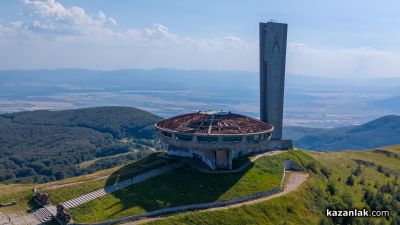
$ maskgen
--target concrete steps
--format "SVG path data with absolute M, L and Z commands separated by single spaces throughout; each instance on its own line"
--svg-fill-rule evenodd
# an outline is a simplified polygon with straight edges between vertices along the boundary
M 43 223 L 48 222 L 53 219 L 52 218 L 56 215 L 54 215 L 45 207 L 39 209 L 32 213 Z
M 61 204 L 66 208 L 72 208 L 98 198 L 110 193 L 114 192 L 129 186 L 135 184 L 139 183 L 143 181 L 164 173 L 169 171 L 179 166 L 179 164 L 173 164 L 156 169 L 147 172 L 120 182 L 114 184 L 98 190 L 89 193 L 78 197 L 67 201 L 62 203 Z
M 119 190 L 134 184 L 136 184 L 156 176 L 167 172 L 182 165 L 181 164 L 175 163 L 156 169 L 147 172 L 131 178 L 122 181 L 111 185 L 106 187 L 72 199 L 65 202 L 61 203 L 66 209 L 72 208 L 103 196 L 105 195 Z M 53 205 L 48 205 L 33 212 L 33 213 L 42 223 L 49 222 L 57 213 L 57 208 Z

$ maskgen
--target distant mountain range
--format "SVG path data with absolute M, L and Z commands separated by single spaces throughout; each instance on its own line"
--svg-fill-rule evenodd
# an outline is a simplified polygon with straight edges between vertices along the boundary
M 372 103 L 373 106 L 378 107 L 385 109 L 391 110 L 391 111 L 400 113 L 400 96 L 394 96 L 396 97 L 392 97 L 385 99 L 376 101 Z
M 357 126 L 352 126 L 333 128 L 328 129 L 322 128 L 313 128 L 289 126 L 284 128 L 284 137 L 286 138 L 293 139 L 295 146 L 301 148 L 313 150 L 324 150 L 331 151 L 351 149 L 357 150 L 368 149 L 396 144 L 400 144 L 400 116 L 394 115 L 388 115 Z

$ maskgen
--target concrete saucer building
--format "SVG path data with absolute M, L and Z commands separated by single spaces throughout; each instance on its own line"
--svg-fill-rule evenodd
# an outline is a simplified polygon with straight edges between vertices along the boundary
M 232 169 L 232 159 L 255 152 L 263 150 L 261 149 L 270 139 L 273 131 L 273 127 L 261 121 L 242 115 L 229 112 L 201 111 L 197 112 L 181 115 L 161 121 L 156 124 L 157 134 L 159 139 L 168 145 L 167 155 L 195 158 L 202 161 L 212 169 Z
M 238 114 L 221 112 L 200 112 L 186 114 L 170 118 L 157 123 L 156 126 L 158 137 L 163 142 L 168 145 L 168 149 L 167 154 L 176 156 L 196 158 L 204 162 L 212 169 L 232 169 L 232 159 L 254 152 L 278 149 L 281 150 L 293 149 L 293 144 L 291 140 L 282 140 L 282 134 L 284 95 L 285 73 L 287 34 L 287 24 L 273 22 L 259 23 L 260 38 L 260 120 Z

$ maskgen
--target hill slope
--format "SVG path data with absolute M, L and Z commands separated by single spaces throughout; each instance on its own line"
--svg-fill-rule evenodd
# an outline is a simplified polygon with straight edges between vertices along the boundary
M 328 225 L 339 224 L 343 225 L 352 224 L 400 224 L 399 196 L 400 188 L 398 177 L 400 173 L 400 145 L 391 147 L 383 148 L 378 151 L 346 151 L 330 153 L 322 152 L 306 152 L 316 160 L 314 166 L 307 166 L 310 177 L 298 190 L 281 197 L 253 205 L 248 205 L 238 208 L 226 209 L 219 211 L 203 211 L 184 213 L 148 223 L 150 225 L 225 225 L 258 224 L 263 225 L 288 224 L 292 225 L 303 224 Z M 341 210 L 359 208 L 365 208 L 369 210 L 387 210 L 391 213 L 389 217 L 327 217 L 325 213 L 327 208 Z M 347 181 L 351 178 L 352 182 Z
M 132 147 L 140 148 L 140 143 L 120 142 L 121 138 L 129 137 L 138 141 L 142 138 L 152 138 L 154 134 L 153 124 L 161 118 L 139 109 L 125 107 L 100 107 L 93 108 L 59 111 L 50 111 L 44 110 L 0 115 L 0 182 L 46 182 L 78 175 L 113 166 L 124 161 L 133 159 L 134 155 L 124 155 L 111 161 L 103 160 L 86 168 L 80 168 L 79 164 L 85 161 L 92 160 L 96 158 L 129 152 Z
M 301 148 L 315 150 L 337 150 L 352 149 L 356 150 L 369 149 L 381 146 L 385 146 L 397 144 L 400 144 L 400 116 L 392 115 L 389 116 L 385 116 L 358 126 L 341 127 L 328 129 L 299 127 L 284 127 L 284 134 L 285 138 L 293 139 L 296 146 Z
M 252 205 L 248 205 L 232 209 L 225 209 L 218 211 L 198 211 L 183 213 L 151 222 L 149 224 L 170 224 L 217 225 L 261 224 L 265 225 L 274 224 L 321 224 L 325 225 L 340 224 L 399 224 L 400 187 L 398 178 L 400 174 L 400 145 L 377 150 L 332 152 L 292 151 L 283 154 L 258 159 L 253 167 L 242 175 L 238 174 L 212 174 L 195 172 L 189 169 L 176 170 L 132 186 L 69 210 L 73 217 L 78 221 L 101 221 L 113 218 L 118 218 L 146 211 L 177 205 L 231 198 L 237 196 L 245 196 L 252 192 L 264 189 L 279 182 L 271 178 L 277 175 L 274 168 L 272 172 L 270 167 L 276 167 L 279 174 L 281 162 L 289 157 L 305 167 L 309 175 L 308 180 L 295 191 L 283 196 Z M 150 160 L 141 160 L 125 167 L 101 171 L 94 174 L 71 178 L 46 184 L 34 185 L 0 185 L 0 202 L 9 202 L 17 199 L 17 207 L 8 210 L 18 210 L 23 213 L 30 207 L 31 189 L 35 186 L 41 190 L 52 194 L 55 203 L 81 195 L 97 189 L 116 181 L 107 175 L 129 172 L 131 176 L 138 173 L 143 164 L 151 165 L 154 161 L 149 156 Z M 365 208 L 369 210 L 389 210 L 391 216 L 374 218 L 370 217 L 325 217 L 326 208 L 333 209 L 344 209 Z

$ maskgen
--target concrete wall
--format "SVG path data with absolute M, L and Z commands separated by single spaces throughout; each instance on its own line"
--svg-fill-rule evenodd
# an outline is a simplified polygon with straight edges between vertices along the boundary
M 202 150 L 184 149 L 178 148 L 170 145 L 169 144 L 168 149 L 166 154 L 171 156 L 184 157 L 191 158 L 195 158 L 195 155 L 197 155 L 201 161 L 208 165 L 211 169 L 215 169 L 215 156 L 213 151 L 209 150 Z
M 286 160 L 285 159 L 284 164 L 285 171 L 304 171 L 304 168 L 303 168 L 293 161 L 291 160 Z
M 171 150 L 168 150 L 167 153 L 167 155 L 182 157 L 186 157 L 191 158 L 193 157 L 192 153 L 188 152 L 178 151 Z
M 293 149 L 293 141 L 291 140 L 272 140 L 268 142 L 265 147 L 265 150 L 289 150 Z
M 261 121 L 270 124 L 274 126 L 274 131 L 272 135 L 272 140 L 278 140 L 282 139 L 282 131 L 283 109 L 284 94 L 285 72 L 287 36 L 287 24 L 271 22 L 266 23 L 260 23 L 259 29 L 260 39 L 260 113 Z
M 252 141 L 248 141 L 245 135 L 243 135 L 241 141 L 223 141 L 223 136 L 218 136 L 217 141 L 198 141 L 197 135 L 193 135 L 193 139 L 190 141 L 180 140 L 176 139 L 175 133 L 169 132 L 172 137 L 165 136 L 162 131 L 157 131 L 157 137 L 163 142 L 169 145 L 175 146 L 178 148 L 192 149 L 201 150 L 209 150 L 228 149 L 236 151 L 238 150 L 243 151 L 248 151 L 252 152 L 258 150 L 261 146 L 265 146 L 270 139 L 269 132 L 260 133 L 262 138 L 258 142 Z
M 267 145 L 271 138 L 271 131 L 268 131 L 257 133 L 260 139 L 256 140 L 248 139 L 246 135 L 235 135 L 236 137 L 240 137 L 239 141 L 224 141 L 224 137 L 228 136 L 230 135 L 224 135 L 216 136 L 216 141 L 198 141 L 198 135 L 193 135 L 191 140 L 181 140 L 176 138 L 176 132 L 172 132 L 157 130 L 157 136 L 162 142 L 168 146 L 167 155 L 195 158 L 195 154 L 199 155 L 199 159 L 209 166 L 212 169 L 216 169 L 215 152 L 222 151 L 228 151 L 227 169 L 232 169 L 232 159 L 239 157 L 240 152 L 244 155 L 256 152 L 262 151 L 262 147 Z M 247 136 L 253 136 L 252 134 Z
M 193 150 L 193 152 L 201 156 L 201 161 L 208 165 L 211 169 L 216 169 L 215 164 L 215 156 L 213 151 L 209 150 L 201 151 L 197 150 Z

